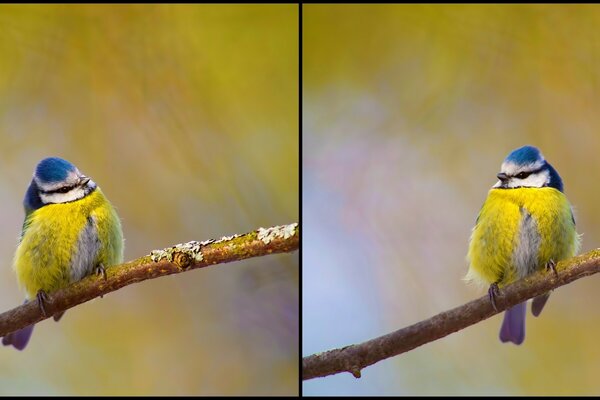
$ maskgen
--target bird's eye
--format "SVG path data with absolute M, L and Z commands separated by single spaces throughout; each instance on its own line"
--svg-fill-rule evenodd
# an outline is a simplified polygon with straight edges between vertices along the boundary
M 65 187 L 64 187 L 57 190 L 60 193 L 66 193 L 70 191 L 71 189 L 71 187 L 67 187 L 69 186 Z
M 520 172 L 520 173 L 516 175 L 516 178 L 520 179 L 524 179 L 528 177 L 531 173 L 529 172 Z

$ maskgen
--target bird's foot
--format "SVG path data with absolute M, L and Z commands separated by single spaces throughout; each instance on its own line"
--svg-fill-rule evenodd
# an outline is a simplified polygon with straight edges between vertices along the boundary
M 97 267 L 95 269 L 95 273 L 98 277 L 99 276 L 101 275 L 105 281 L 107 280 L 107 276 L 105 268 L 102 263 L 99 263 Z
M 44 317 L 48 317 L 44 306 L 44 303 L 51 303 L 51 302 L 46 292 L 42 290 L 39 290 L 36 295 L 37 300 L 39 308 L 41 312 Z
M 107 280 L 107 276 L 105 268 L 103 264 L 101 263 L 99 263 L 97 267 L 95 269 L 95 274 L 98 276 L 102 276 L 105 282 Z M 100 298 L 103 298 L 103 295 L 100 295 Z
M 554 274 L 555 278 L 558 279 L 558 274 L 556 268 L 556 262 L 552 259 L 550 259 L 546 264 L 546 270 L 551 270 Z
M 489 298 L 493 308 L 497 313 L 498 310 L 495 299 L 498 294 L 499 296 L 499 288 L 497 284 L 498 283 L 492 283 L 489 288 L 488 292 Z

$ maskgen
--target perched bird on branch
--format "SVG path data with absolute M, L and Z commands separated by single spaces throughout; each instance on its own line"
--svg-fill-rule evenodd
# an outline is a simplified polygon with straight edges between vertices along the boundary
M 50 157 L 39 162 L 24 198 L 25 219 L 14 259 L 14 266 L 19 284 L 26 292 L 26 302 L 36 299 L 43 314 L 46 314 L 44 304 L 47 300 L 47 293 L 66 286 L 95 272 L 105 276 L 104 268 L 113 265 L 121 263 L 123 259 L 123 238 L 120 220 L 113 207 L 93 180 L 83 174 L 71 163 L 60 158 Z M 27 345 L 33 329 L 33 324 L 3 337 L 2 343 L 21 350 Z M 62 314 L 54 314 L 54 318 L 57 322 Z
M 468 254 L 469 268 L 466 279 L 490 285 L 488 291 L 492 305 L 496 308 L 495 297 L 499 289 L 506 285 L 544 268 L 551 269 L 556 273 L 554 266 L 560 260 L 574 256 L 579 248 L 579 237 L 576 232 L 572 208 L 563 191 L 563 183 L 558 173 L 544 158 L 539 150 L 532 146 L 524 146 L 513 151 L 506 157 L 497 176 L 499 180 L 491 189 L 480 211 L 470 238 Z M 504 342 L 523 343 L 525 336 L 526 301 L 506 311 L 500 332 L 500 340 Z M 541 312 L 550 294 L 549 292 L 532 299 L 532 314 L 537 317 Z

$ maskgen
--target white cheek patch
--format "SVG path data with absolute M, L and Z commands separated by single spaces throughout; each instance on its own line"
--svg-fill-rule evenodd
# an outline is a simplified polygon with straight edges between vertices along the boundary
M 507 188 L 524 187 L 542 187 L 547 186 L 550 180 L 550 175 L 548 170 L 543 170 L 537 173 L 529 175 L 526 179 L 519 179 L 513 176 L 508 182 Z
M 52 182 L 44 182 L 39 180 L 37 176 L 34 174 L 33 178 L 40 189 L 44 191 L 53 191 L 58 189 L 64 186 L 68 186 L 75 185 L 79 180 L 79 175 L 78 169 L 74 171 L 70 171 L 65 179 L 60 181 Z
M 64 193 L 53 193 L 47 194 L 40 192 L 40 198 L 44 204 L 55 203 L 53 204 L 60 203 L 64 203 L 69 202 L 83 198 L 86 194 L 83 187 L 76 187 L 68 192 Z
M 511 162 L 504 162 L 501 166 L 501 172 L 509 176 L 513 176 L 517 174 L 522 171 L 532 171 L 540 169 L 544 165 L 545 161 L 543 158 L 541 158 L 532 163 L 526 164 L 522 164 L 518 165 Z

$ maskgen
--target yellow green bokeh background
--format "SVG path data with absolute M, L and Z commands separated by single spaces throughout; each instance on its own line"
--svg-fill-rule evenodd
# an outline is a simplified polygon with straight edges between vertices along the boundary
M 210 239 L 299 220 L 299 103 L 299 44 L 298 5 L 0 5 L 0 188 L 2 228 L 0 232 L 0 308 L 5 311 L 23 302 L 11 265 L 23 218 L 22 199 L 37 161 L 47 156 L 59 156 L 69 160 L 98 183 L 121 216 L 126 244 L 126 261 L 180 242 Z M 70 310 L 57 325 L 49 319 L 37 325 L 25 352 L 0 347 L 0 394 L 79 395 L 294 395 L 298 394 L 299 260 L 297 251 L 212 267 L 136 284 Z
M 563 178 L 566 193 L 574 208 L 579 233 L 583 233 L 582 253 L 600 246 L 600 193 L 596 184 L 600 176 L 600 45 L 600 6 L 588 5 L 309 5 L 303 7 L 303 325 L 303 356 L 364 341 L 428 318 L 484 294 L 461 281 L 467 271 L 466 252 L 471 228 L 504 158 L 511 150 L 526 144 L 537 145 Z M 498 334 L 502 316 L 497 316 L 412 351 L 366 368 L 358 381 L 348 373 L 304 382 L 303 394 L 376 395 L 588 395 L 600 393 L 600 348 L 597 343 L 600 327 L 598 276 L 593 276 L 555 290 L 539 319 L 528 314 L 526 339 L 522 346 L 499 343 Z
M 597 179 L 600 138 L 600 68 L 599 7 L 595 5 L 313 5 L 303 5 L 303 188 L 303 355 L 367 340 L 424 319 L 484 294 L 465 283 L 467 237 L 503 158 L 514 148 L 527 144 L 537 145 L 563 178 L 583 239 L 582 252 L 600 244 Z M 298 5 L 0 5 L 0 253 L 0 307 L 6 311 L 23 301 L 10 267 L 23 217 L 21 202 L 35 164 L 45 156 L 66 157 L 97 182 L 122 216 L 128 260 L 183 241 L 208 239 L 299 220 L 299 49 Z M 50 320 L 39 323 L 25 352 L 0 347 L 0 393 L 66 395 L 257 395 L 297 395 L 299 370 L 299 256 L 297 252 L 222 265 L 136 284 L 70 310 L 58 324 Z M 526 342 L 519 347 L 498 342 L 501 315 L 366 369 L 359 381 L 347 373 L 303 383 L 304 394 L 489 395 L 585 395 L 598 393 L 600 319 L 592 306 L 600 300 L 596 276 L 556 289 L 540 319 L 528 316 Z

